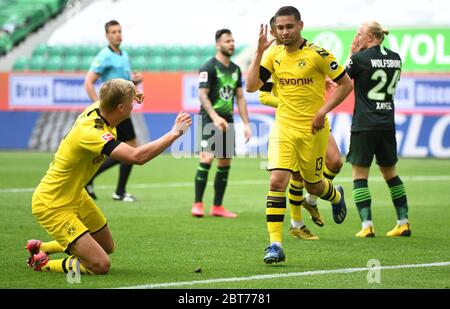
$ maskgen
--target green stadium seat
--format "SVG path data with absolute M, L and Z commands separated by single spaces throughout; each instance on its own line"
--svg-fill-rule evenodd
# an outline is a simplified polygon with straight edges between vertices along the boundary
M 42 56 L 35 56 L 37 57 L 32 57 L 30 61 L 28 66 L 29 70 L 34 71 L 42 71 L 47 61 L 47 58 Z
M 80 58 L 76 56 L 70 56 L 64 58 L 61 66 L 61 70 L 66 71 L 72 72 L 78 70 L 80 66 Z
M 33 54 L 33 57 L 37 56 L 41 56 L 46 57 L 47 55 L 48 49 L 49 49 L 47 45 L 45 44 L 39 44 L 33 51 L 32 56 Z
M 13 44 L 16 44 L 25 38 L 29 31 L 31 31 L 27 23 L 27 17 L 19 14 L 22 12 L 17 12 L 14 10 L 12 10 L 8 7 L 9 8 L 0 10 L 0 18 L 3 24 L 2 27 L 3 30 L 8 33 Z
M 81 71 L 88 71 L 90 69 L 92 61 L 93 61 L 93 57 L 87 56 L 89 57 L 82 57 L 79 64 L 79 68 L 77 68 Z
M 166 57 L 175 57 L 175 56 L 179 57 L 183 57 L 184 55 L 184 47 L 180 45 L 172 45 L 166 47 L 166 54 L 165 52 Z
M 164 67 L 165 62 L 163 57 L 159 56 L 151 56 L 147 61 L 146 65 L 146 69 L 150 71 L 161 71 L 165 68 Z
M 199 54 L 199 47 L 196 45 L 188 45 L 190 46 L 185 46 L 183 47 L 184 51 L 183 53 L 183 57 L 198 56 Z
M 45 70 L 50 71 L 58 71 L 62 70 L 63 64 L 63 59 L 65 58 L 58 56 L 52 56 L 50 57 L 49 57 L 44 68 Z
M 64 56 L 65 52 L 65 47 L 61 45 L 56 45 L 52 46 L 48 46 L 48 57 L 51 58 L 57 56 L 61 57 Z
M 182 59 L 181 69 L 184 71 L 196 71 L 199 69 L 202 64 L 200 60 L 197 56 L 190 56 Z
M 3 32 L 0 32 L 0 55 L 6 54 L 7 53 L 12 49 L 13 45 L 13 43 L 10 37 L 7 33 Z
M 67 46 L 63 46 L 64 50 L 64 53 L 66 57 L 71 57 L 75 56 L 76 57 L 80 56 L 81 50 L 80 46 L 74 45 L 65 45 Z
M 13 66 L 13 70 L 16 71 L 24 71 L 28 70 L 28 65 L 29 61 L 28 58 L 24 57 L 20 57 L 18 58 L 17 58 Z
M 165 65 L 164 66 L 166 71 L 177 71 L 181 70 L 182 64 L 182 58 L 178 56 L 174 56 L 170 57 L 166 57 Z
M 81 55 L 84 57 L 90 57 L 92 58 L 96 56 L 97 54 L 102 48 L 98 46 L 92 45 L 88 45 L 86 46 L 82 46 L 81 49 Z
M 146 70 L 146 58 L 141 56 L 142 57 L 135 57 L 130 59 L 131 67 L 133 71 L 142 71 Z
M 33 0 L 26 1 L 22 0 L 21 1 L 17 1 L 12 4 L 6 9 L 1 11 L 12 15 L 15 14 L 26 19 L 25 26 L 27 33 L 35 30 L 46 22 L 50 17 L 50 12 L 46 5 L 41 3 L 37 3 Z
M 129 53 L 130 57 L 145 57 L 150 55 L 150 48 L 146 46 L 132 46 L 134 47 L 123 48 Z
M 0 32 L 0 54 L 6 53 L 16 44 L 23 40 L 28 34 L 41 26 L 52 16 L 57 14 L 67 5 L 67 0 L 0 0 L 0 29 L 4 30 Z M 47 48 L 37 48 L 33 55 L 34 56 L 47 56 Z M 5 39 L 5 34 L 9 36 Z
M 68 1 L 52 0 L 31 0 L 35 3 L 40 3 L 45 5 L 50 13 L 51 16 L 55 16 L 61 9 L 61 4 Z M 19 2 L 32 2 L 29 0 L 27 1 L 19 0 Z
M 216 50 L 215 46 L 202 46 L 200 47 L 199 48 L 199 55 L 205 57 L 213 57 L 215 55 L 216 51 Z
M 166 48 L 164 46 L 160 45 L 149 46 L 150 57 L 161 57 L 165 56 Z

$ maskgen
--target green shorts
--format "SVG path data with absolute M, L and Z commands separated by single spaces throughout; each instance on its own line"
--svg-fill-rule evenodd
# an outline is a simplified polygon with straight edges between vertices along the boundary
M 395 131 L 363 131 L 359 132 L 352 132 L 351 134 L 349 151 L 345 160 L 353 165 L 357 165 L 365 167 L 370 167 L 374 156 L 376 157 L 376 162 L 379 166 L 388 167 L 393 166 L 398 162 L 397 149 L 397 145 Z
M 226 132 L 220 131 L 214 124 L 211 118 L 205 114 L 201 114 L 201 123 L 198 125 L 201 130 L 200 148 L 202 152 L 206 152 L 213 153 L 216 158 L 232 158 L 235 154 L 235 139 L 234 120 L 232 115 L 227 116 L 219 115 L 226 120 L 228 124 L 228 128 Z

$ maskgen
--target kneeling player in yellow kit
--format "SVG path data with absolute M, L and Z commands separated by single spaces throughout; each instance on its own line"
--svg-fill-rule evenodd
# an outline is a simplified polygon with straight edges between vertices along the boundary
M 32 203 L 32 212 L 39 224 L 56 240 L 48 242 L 37 240 L 29 240 L 26 247 L 31 255 L 28 262 L 29 266 L 37 271 L 66 272 L 76 269 L 81 273 L 98 274 L 106 274 L 111 266 L 108 255 L 114 251 L 114 242 L 105 217 L 89 196 L 84 187 L 108 156 L 116 160 L 130 164 L 143 164 L 157 156 L 183 134 L 191 124 L 191 116 L 181 111 L 176 118 L 173 128 L 165 135 L 154 141 L 135 148 L 116 140 L 116 126 L 129 117 L 135 100 L 140 104 L 144 99 L 143 93 L 137 93 L 133 83 L 122 79 L 113 79 L 106 82 L 100 89 L 100 100 L 85 109 L 62 141 L 48 170 L 33 194 Z M 48 254 L 65 252 L 71 255 L 64 259 L 50 260 Z

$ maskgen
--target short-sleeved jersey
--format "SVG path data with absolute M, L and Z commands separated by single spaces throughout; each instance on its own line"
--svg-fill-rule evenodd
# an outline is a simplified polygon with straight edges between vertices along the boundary
M 208 88 L 209 92 L 208 96 L 214 109 L 218 114 L 223 116 L 232 115 L 235 95 L 238 88 L 242 88 L 242 81 L 241 70 L 235 63 L 231 62 L 228 67 L 223 64 L 214 57 L 213 57 L 202 66 L 199 70 L 199 88 Z M 201 113 L 206 113 L 202 106 Z
M 116 138 L 116 129 L 109 126 L 105 119 L 100 115 L 99 107 L 99 103 L 97 102 L 85 109 L 83 113 L 78 117 L 73 126 L 61 142 L 50 166 L 46 174 L 37 188 L 35 194 L 38 194 L 39 198 L 50 207 L 58 207 L 76 204 L 80 201 L 82 195 L 80 193 L 88 182 L 94 175 L 102 163 L 107 157 L 105 154 L 105 145 L 113 143 Z
M 336 81 L 346 74 L 344 68 L 338 64 L 334 56 L 328 51 L 314 44 L 308 42 L 305 40 L 298 50 L 292 53 L 288 53 L 283 45 L 277 46 L 270 49 L 264 56 L 261 66 L 271 73 L 277 80 L 276 89 L 277 96 L 281 100 L 276 113 L 276 118 L 279 124 L 303 131 L 310 131 L 312 121 L 318 110 L 324 105 L 325 81 L 326 75 Z
M 394 115 L 395 110 L 393 98 L 397 84 L 400 78 L 401 68 L 402 65 L 400 56 L 396 53 L 379 45 L 377 45 L 352 55 L 347 64 L 346 69 L 347 73 L 354 81 L 355 102 L 351 132 L 377 130 L 395 130 Z
M 111 47 L 107 46 L 100 51 L 93 60 L 91 65 L 90 70 L 96 73 L 100 76 L 102 82 L 115 78 L 121 78 L 127 80 L 131 80 L 131 68 L 129 60 L 128 54 L 125 50 L 121 50 L 121 54 L 114 52 Z
M 259 102 L 265 105 L 274 107 L 278 107 L 279 103 L 279 99 L 277 95 L 276 85 L 278 81 L 275 75 L 272 75 L 270 79 L 264 83 L 262 87 L 259 90 Z M 272 46 L 271 46 L 268 52 L 269 53 L 272 49 L 276 47 L 278 45 L 274 45 Z

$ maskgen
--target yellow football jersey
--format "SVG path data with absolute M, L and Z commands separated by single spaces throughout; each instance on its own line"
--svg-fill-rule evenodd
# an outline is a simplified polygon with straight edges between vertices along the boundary
M 99 101 L 86 108 L 78 117 L 73 126 L 61 142 L 53 160 L 46 174 L 41 181 L 35 192 L 43 202 L 47 204 L 50 208 L 55 207 L 59 207 L 70 204 L 75 204 L 81 201 L 81 192 L 90 179 L 91 179 L 107 156 L 101 153 L 105 144 L 112 140 L 116 140 L 116 129 L 108 125 L 106 121 L 99 114 Z
M 310 131 L 313 118 L 324 103 L 325 83 L 326 75 L 335 80 L 340 79 L 345 73 L 344 68 L 338 64 L 334 56 L 328 51 L 305 40 L 301 47 L 296 51 L 292 53 L 287 53 L 284 45 L 276 46 L 270 49 L 264 56 L 261 66 L 267 69 L 272 74 L 272 78 L 276 81 L 276 93 L 280 101 L 276 114 L 276 118 L 279 124 L 303 131 Z M 325 129 L 329 127 L 327 120 Z

